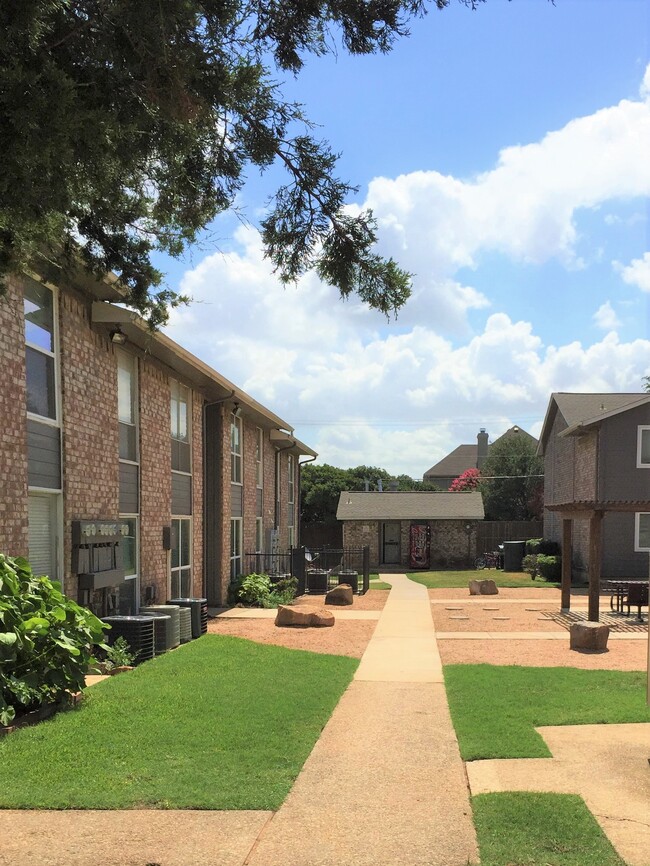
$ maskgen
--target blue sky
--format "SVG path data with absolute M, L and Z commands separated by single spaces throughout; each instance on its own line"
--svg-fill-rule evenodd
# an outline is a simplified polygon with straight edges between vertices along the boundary
M 213 225 L 219 250 L 204 245 L 179 262 L 161 261 L 171 285 L 194 296 L 194 305 L 174 314 L 167 333 L 286 419 L 326 462 L 342 466 L 370 464 L 417 477 L 459 443 L 473 441 L 481 425 L 495 438 L 513 423 L 538 434 L 551 391 L 637 391 L 650 371 L 650 263 L 647 202 L 650 189 L 650 81 L 649 63 L 650 3 L 637 0 L 493 0 L 473 12 L 453 1 L 450 8 L 411 23 L 412 34 L 386 56 L 309 58 L 299 78 L 285 81 L 284 94 L 301 103 L 340 156 L 339 175 L 360 187 L 350 206 L 373 207 L 379 223 L 379 247 L 415 274 L 413 297 L 394 322 L 351 301 L 343 303 L 310 273 L 295 287 L 281 288 L 261 255 L 255 225 L 281 172 L 251 177 L 240 200 L 251 222 L 246 228 L 226 214 Z

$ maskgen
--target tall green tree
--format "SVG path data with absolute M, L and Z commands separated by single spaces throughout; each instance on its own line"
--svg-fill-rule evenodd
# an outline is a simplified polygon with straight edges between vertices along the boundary
M 536 442 L 529 437 L 521 435 L 504 436 L 490 446 L 488 456 L 481 470 L 481 479 L 480 490 L 483 495 L 486 518 L 492 520 L 523 520 L 540 519 L 543 502 L 543 459 L 536 454 Z
M 345 298 L 356 292 L 365 303 L 387 314 L 400 308 L 410 295 L 410 275 L 375 252 L 376 223 L 370 210 L 351 217 L 343 208 L 352 186 L 336 176 L 336 157 L 328 144 L 315 138 L 302 106 L 285 100 L 276 79 L 299 72 L 307 55 L 338 51 L 337 42 L 354 55 L 389 51 L 394 41 L 407 33 L 408 19 L 425 13 L 428 5 L 443 9 L 449 0 L 229 0 L 17 0 L 0 4 L 0 275 L 30 265 L 55 280 L 67 266 L 83 264 L 98 276 L 115 271 L 126 288 L 128 303 L 158 324 L 166 319 L 166 308 L 180 299 L 161 287 L 162 275 L 150 261 L 154 249 L 178 256 L 218 214 L 230 209 L 250 167 L 263 171 L 280 162 L 289 178 L 278 190 L 261 227 L 266 252 L 283 282 L 293 281 L 312 267 Z M 471 7 L 485 0 L 459 0 Z
M 439 490 L 434 485 L 413 479 L 406 475 L 400 475 L 395 478 L 382 468 L 363 465 L 349 469 L 343 469 L 326 464 L 318 464 L 308 463 L 301 470 L 301 520 L 303 524 L 335 524 L 340 492 L 345 491 L 365 491 L 367 482 L 369 491 L 378 491 L 380 482 L 383 490 L 388 491 L 391 481 L 396 481 L 399 491 Z

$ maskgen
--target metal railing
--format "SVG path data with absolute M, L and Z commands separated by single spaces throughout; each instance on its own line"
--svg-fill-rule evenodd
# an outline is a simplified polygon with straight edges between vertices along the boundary
M 317 548 L 302 546 L 283 553 L 249 553 L 245 555 L 246 573 L 267 573 L 273 581 L 288 575 L 297 579 L 298 585 L 297 594 L 323 594 L 339 584 L 347 583 L 352 586 L 354 592 L 361 594 L 367 592 L 369 585 L 369 547 L 357 548 Z

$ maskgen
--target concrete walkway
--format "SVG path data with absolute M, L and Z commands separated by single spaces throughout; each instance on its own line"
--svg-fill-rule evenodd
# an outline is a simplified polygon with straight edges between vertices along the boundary
M 408 580 L 404 575 L 390 575 L 393 588 L 354 679 L 340 701 L 282 807 L 265 826 L 246 866 L 461 866 L 479 862 L 466 779 L 448 709 L 426 588 Z

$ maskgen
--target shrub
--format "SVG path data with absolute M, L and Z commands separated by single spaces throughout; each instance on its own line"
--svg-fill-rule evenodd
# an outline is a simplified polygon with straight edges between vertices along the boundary
M 538 575 L 539 577 L 538 558 L 536 554 L 528 554 L 523 558 L 522 563 L 523 570 L 530 575 L 534 581 Z
M 561 580 L 561 556 L 547 555 L 540 553 L 537 557 L 537 565 L 540 575 L 544 580 L 556 582 Z
M 88 610 L 62 594 L 60 585 L 45 576 L 35 576 L 27 560 L 0 555 L 0 695 L 0 724 L 9 725 L 17 714 L 36 709 L 44 704 L 59 702 L 69 694 L 83 689 L 87 669 L 96 662 L 93 656 L 94 647 L 104 648 L 104 624 Z
M 554 556 L 560 554 L 560 546 L 556 541 L 540 538 L 526 540 L 526 554 L 540 554 Z
M 531 539 L 527 539 L 525 549 L 527 555 L 535 555 L 539 552 L 539 548 L 543 541 L 543 538 L 535 538 Z
M 295 599 L 298 583 L 297 579 L 291 576 L 287 576 L 279 579 L 272 584 L 270 593 L 263 606 L 267 608 L 276 608 L 280 605 L 290 604 Z
M 101 666 L 107 673 L 117 667 L 128 667 L 132 665 L 138 653 L 132 652 L 130 647 L 126 640 L 123 636 L 118 636 L 112 644 L 105 649 L 105 657 L 102 661 Z
M 271 591 L 271 582 L 269 577 L 265 574 L 252 573 L 246 576 L 242 579 L 238 594 L 239 599 L 245 604 L 256 606 L 263 607 L 268 599 Z

